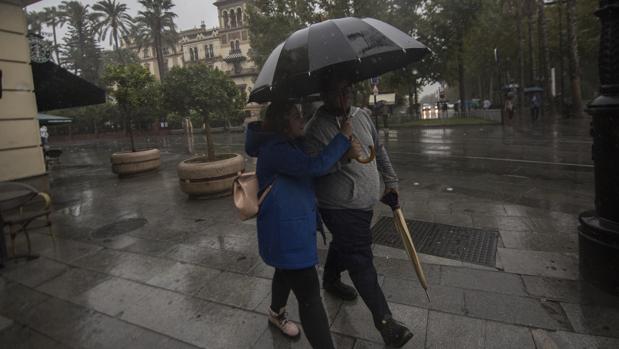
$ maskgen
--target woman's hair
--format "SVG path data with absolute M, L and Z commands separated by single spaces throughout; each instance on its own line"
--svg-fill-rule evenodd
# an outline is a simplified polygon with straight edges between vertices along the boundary
M 295 107 L 295 104 L 289 101 L 273 101 L 267 108 L 264 120 L 263 128 L 268 131 L 279 133 L 284 133 L 289 126 L 289 113 L 292 108 Z

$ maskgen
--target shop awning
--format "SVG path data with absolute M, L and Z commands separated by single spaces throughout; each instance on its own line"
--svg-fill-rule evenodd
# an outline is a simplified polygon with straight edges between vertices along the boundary
M 67 117 L 58 116 L 46 114 L 39 113 L 38 115 L 37 113 L 37 118 L 41 126 L 42 125 L 48 125 L 67 124 L 72 123 L 72 119 Z
M 75 107 L 105 103 L 106 99 L 105 90 L 71 73 L 52 62 L 37 63 L 32 62 L 32 68 L 37 106 L 39 111 L 43 111 Z

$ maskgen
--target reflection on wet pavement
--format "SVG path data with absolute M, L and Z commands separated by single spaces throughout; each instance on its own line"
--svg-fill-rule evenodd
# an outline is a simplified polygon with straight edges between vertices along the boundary
M 60 161 L 49 172 L 54 203 L 53 230 L 59 239 L 52 241 L 42 228 L 33 232 L 33 249 L 42 257 L 33 263 L 14 263 L 0 273 L 0 326 L 0 343 L 25 343 L 34 347 L 287 348 L 309 348 L 307 341 L 290 342 L 268 329 L 265 313 L 269 303 L 272 268 L 265 266 L 258 255 L 254 221 L 239 222 L 230 197 L 210 200 L 190 200 L 179 189 L 175 165 L 188 157 L 185 139 L 179 135 L 138 138 L 138 148 L 157 147 L 161 150 L 161 170 L 120 180 L 110 171 L 110 153 L 128 148 L 128 141 L 96 139 L 57 145 L 64 150 Z M 484 267 L 422 254 L 433 303 L 428 303 L 403 251 L 375 245 L 375 262 L 387 299 L 398 318 L 413 327 L 416 337 L 406 348 L 443 344 L 463 347 L 481 337 L 486 344 L 517 343 L 519 348 L 535 348 L 536 343 L 551 341 L 559 347 L 619 347 L 619 300 L 603 295 L 578 280 L 576 215 L 593 207 L 593 176 L 587 120 L 561 120 L 559 124 L 471 126 L 401 129 L 380 132 L 399 176 L 403 208 L 408 219 L 498 231 L 500 235 L 496 266 Z M 346 303 L 323 294 L 335 340 L 339 348 L 382 348 L 367 309 L 361 302 Z M 217 152 L 243 152 L 243 133 L 215 134 Z M 116 234 L 94 233 L 112 223 L 138 219 L 145 223 Z M 377 205 L 375 216 L 390 215 L 389 208 Z M 204 137 L 196 137 L 196 150 L 205 151 Z M 247 159 L 248 170 L 255 166 L 255 159 Z M 323 257 L 325 245 L 317 244 Z

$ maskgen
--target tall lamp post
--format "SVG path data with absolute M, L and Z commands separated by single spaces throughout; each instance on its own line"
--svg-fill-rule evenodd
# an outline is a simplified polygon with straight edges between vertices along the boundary
M 615 295 L 619 295 L 619 162 L 616 157 L 619 152 L 619 56 L 616 54 L 619 50 L 619 0 L 599 0 L 599 8 L 595 14 L 599 17 L 601 24 L 599 66 L 600 94 L 587 106 L 587 112 L 592 115 L 591 134 L 593 138 L 592 155 L 594 166 L 595 188 L 595 210 L 582 213 L 579 218 L 579 251 L 580 273 L 583 279 Z

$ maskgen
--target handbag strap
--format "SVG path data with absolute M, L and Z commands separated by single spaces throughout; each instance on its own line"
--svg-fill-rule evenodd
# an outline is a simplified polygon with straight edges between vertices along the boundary
M 258 204 L 260 206 L 262 202 L 263 202 L 267 195 L 271 190 L 274 183 L 277 177 L 277 175 L 275 175 L 271 183 L 261 192 L 259 197 Z

